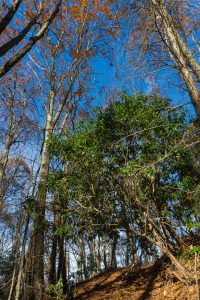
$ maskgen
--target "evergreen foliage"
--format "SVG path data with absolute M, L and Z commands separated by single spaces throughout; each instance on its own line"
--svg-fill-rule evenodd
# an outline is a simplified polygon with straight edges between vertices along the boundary
M 161 251 L 167 247 L 178 253 L 183 250 L 181 239 L 188 235 L 187 224 L 195 221 L 199 223 L 199 212 L 196 208 L 200 171 L 198 161 L 199 145 L 196 141 L 197 135 L 193 124 L 187 120 L 185 111 L 181 109 L 172 109 L 170 100 L 160 98 L 156 96 L 147 96 L 140 94 L 131 97 L 125 93 L 121 93 L 121 100 L 110 104 L 102 109 L 95 109 L 94 116 L 78 122 L 74 131 L 68 131 L 61 137 L 53 137 L 50 144 L 52 156 L 52 166 L 56 166 L 59 161 L 59 167 L 53 169 L 49 179 L 50 190 L 56 195 L 55 200 L 62 213 L 62 207 L 70 208 L 67 214 L 63 213 L 66 218 L 65 226 L 69 226 L 78 232 L 90 229 L 94 234 L 107 235 L 119 234 L 124 230 L 130 230 L 134 235 L 135 248 L 143 253 L 156 255 L 158 243 L 153 228 L 155 227 L 158 235 L 162 241 L 161 246 Z

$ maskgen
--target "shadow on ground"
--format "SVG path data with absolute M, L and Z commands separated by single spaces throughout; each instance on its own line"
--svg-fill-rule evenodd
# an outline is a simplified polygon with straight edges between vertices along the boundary
M 116 294 L 115 300 L 121 299 L 126 300 L 123 296 L 123 291 L 125 290 L 130 293 L 129 299 L 133 299 L 131 297 L 132 292 L 134 292 L 134 295 L 138 295 L 133 300 L 147 300 L 153 289 L 156 281 L 163 271 L 164 265 L 164 258 L 159 260 L 153 265 L 144 266 L 140 267 L 132 267 L 134 268 L 127 267 L 119 269 L 112 269 L 104 271 L 90 279 L 79 285 L 77 288 L 78 293 L 74 300 L 82 300 L 109 299 L 109 295 Z

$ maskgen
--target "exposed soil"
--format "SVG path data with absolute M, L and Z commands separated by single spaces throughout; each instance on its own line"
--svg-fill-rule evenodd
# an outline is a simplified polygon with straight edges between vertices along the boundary
M 159 260 L 156 264 L 137 267 L 131 267 L 131 266 L 114 270 L 103 271 L 91 279 L 80 284 L 75 290 L 75 300 L 121 300 L 119 299 L 128 300 L 143 300 L 147 299 L 154 300 L 162 300 L 166 299 L 170 300 L 197 300 L 197 288 L 195 284 L 183 283 L 174 277 L 172 267 Z

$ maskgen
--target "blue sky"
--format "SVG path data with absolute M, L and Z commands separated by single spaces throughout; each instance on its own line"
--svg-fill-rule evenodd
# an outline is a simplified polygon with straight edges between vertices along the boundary
M 173 106 L 185 104 L 185 108 L 191 112 L 191 115 L 194 115 L 194 110 L 189 96 L 184 85 L 181 80 L 177 72 L 173 69 L 165 67 L 161 68 L 161 72 L 156 72 L 151 76 L 147 71 L 144 75 L 139 71 L 135 70 L 128 58 L 124 55 L 117 57 L 116 53 L 112 54 L 116 56 L 115 62 L 111 63 L 109 59 L 105 59 L 100 57 L 95 57 L 93 63 L 92 62 L 94 72 L 93 70 L 91 81 L 91 93 L 94 97 L 93 105 L 98 106 L 104 105 L 105 101 L 104 97 L 108 91 L 116 91 L 124 90 L 131 94 L 138 92 L 147 93 L 151 94 L 158 90 L 163 97 L 171 98 Z

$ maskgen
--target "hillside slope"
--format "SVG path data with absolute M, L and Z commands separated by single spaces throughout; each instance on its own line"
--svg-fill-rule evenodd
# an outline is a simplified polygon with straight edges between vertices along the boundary
M 76 287 L 74 300 L 121 300 L 119 299 L 127 300 L 143 300 L 147 299 L 154 300 L 161 300 L 165 299 L 172 300 L 197 300 L 197 295 L 196 286 L 193 284 L 185 284 L 176 279 L 173 273 L 172 268 L 158 261 L 156 264 L 139 267 L 127 267 L 114 270 L 104 271 Z

